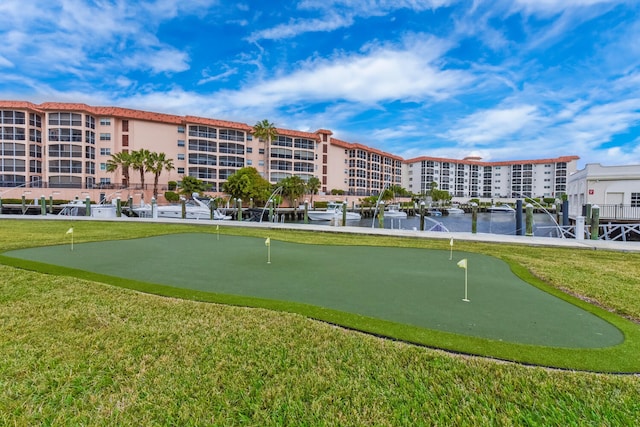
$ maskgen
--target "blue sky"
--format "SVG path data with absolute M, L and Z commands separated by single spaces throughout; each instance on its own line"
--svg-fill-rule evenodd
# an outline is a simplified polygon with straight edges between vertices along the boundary
M 251 124 L 266 118 L 279 127 L 308 131 L 331 129 L 337 138 L 370 146 L 408 158 L 424 155 L 455 158 L 476 155 L 490 161 L 543 158 L 578 154 L 581 165 L 598 162 L 607 165 L 640 164 L 640 2 L 633 0 L 333 0 L 273 1 L 175 0 L 2 0 L 0 7 L 0 98 L 11 100 L 76 102 L 117 106 L 182 115 L 196 115 Z

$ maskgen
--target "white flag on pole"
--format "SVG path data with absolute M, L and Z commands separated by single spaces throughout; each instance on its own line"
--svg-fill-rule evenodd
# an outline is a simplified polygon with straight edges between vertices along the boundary
M 72 227 L 68 229 L 66 233 L 67 234 L 72 234 L 73 232 L 73 227 Z
M 460 268 L 464 268 L 466 271 L 467 267 L 467 259 L 461 259 L 457 264 Z
M 265 241 L 265 246 L 269 247 L 270 245 L 270 237 L 268 237 Z

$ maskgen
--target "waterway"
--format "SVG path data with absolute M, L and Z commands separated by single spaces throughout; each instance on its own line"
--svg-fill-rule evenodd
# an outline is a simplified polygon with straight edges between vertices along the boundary
M 477 220 L 477 232 L 507 235 L 516 235 L 516 215 L 511 213 L 478 213 Z M 447 215 L 439 217 L 425 217 L 425 230 L 434 229 L 434 231 L 466 232 L 472 232 L 472 214 L 461 214 L 459 215 Z M 550 215 L 543 213 L 535 213 L 533 217 L 533 235 L 543 237 L 557 237 L 558 233 L 554 219 Z M 411 216 L 404 219 L 384 218 L 384 229 L 420 230 L 420 216 Z M 356 221 L 348 221 L 346 225 L 373 228 L 379 228 L 379 220 L 375 218 L 364 218 Z M 526 231 L 524 213 L 522 219 L 522 235 Z M 313 221 L 311 223 L 324 224 L 329 222 Z

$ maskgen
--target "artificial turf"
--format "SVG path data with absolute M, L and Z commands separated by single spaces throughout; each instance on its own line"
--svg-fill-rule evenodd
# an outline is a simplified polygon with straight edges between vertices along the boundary
M 625 339 L 619 329 L 597 316 L 528 284 L 513 273 L 505 262 L 484 254 L 429 249 L 352 246 L 311 245 L 271 240 L 271 248 L 266 247 L 264 239 L 205 233 L 183 233 L 136 239 L 76 244 L 72 252 L 69 244 L 6 252 L 5 256 L 55 265 L 138 281 L 219 294 L 243 296 L 305 304 L 428 329 L 511 343 L 560 348 L 604 348 L 619 344 Z M 468 302 L 464 302 L 464 270 L 457 266 L 457 260 L 468 259 Z

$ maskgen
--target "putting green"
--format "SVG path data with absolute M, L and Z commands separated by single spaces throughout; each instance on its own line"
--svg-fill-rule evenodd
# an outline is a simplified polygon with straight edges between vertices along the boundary
M 513 274 L 507 264 L 496 258 L 480 254 L 454 252 L 451 261 L 449 251 L 363 246 L 321 246 L 271 241 L 271 264 L 267 263 L 268 250 L 263 239 L 210 234 L 190 233 L 136 239 L 77 244 L 72 252 L 69 245 L 36 248 L 5 252 L 5 256 L 61 266 L 139 281 L 221 294 L 245 296 L 307 304 L 412 326 L 505 342 L 551 347 L 576 348 L 601 348 L 623 343 L 624 337 L 619 329 L 599 317 L 530 285 Z M 456 264 L 462 257 L 468 260 L 468 302 L 464 302 L 465 271 Z

